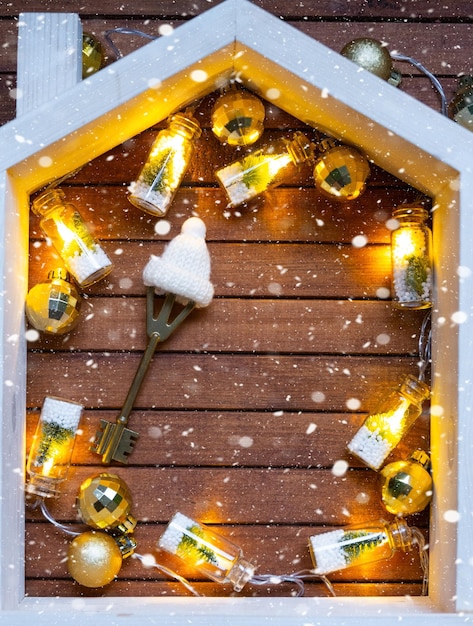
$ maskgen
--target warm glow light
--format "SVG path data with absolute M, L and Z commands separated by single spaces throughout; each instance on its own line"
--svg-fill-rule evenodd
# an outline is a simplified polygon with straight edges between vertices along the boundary
M 309 139 L 302 133 L 296 132 L 291 141 L 282 140 L 269 144 L 250 154 L 216 171 L 215 175 L 225 192 L 229 201 L 229 206 L 234 207 L 246 202 L 283 182 L 285 176 L 302 163 L 312 160 L 314 148 Z
M 185 158 L 185 138 L 178 135 L 164 138 L 151 152 L 149 158 L 151 167 L 158 165 L 160 170 L 156 170 L 155 177 L 162 176 L 167 179 L 167 185 L 172 188 L 179 186 L 181 178 L 187 165 Z
M 420 206 L 408 206 L 400 207 L 393 212 L 393 216 L 400 226 L 391 233 L 393 294 L 393 301 L 396 307 L 418 309 L 429 308 L 432 303 L 432 284 L 431 233 L 425 222 L 428 218 L 428 212 Z
M 367 417 L 365 421 L 347 446 L 349 451 L 357 456 L 373 469 L 378 470 L 389 454 L 398 444 L 403 436 L 422 412 L 422 403 L 430 394 L 430 389 L 424 382 L 408 374 L 400 385 L 398 389 L 394 390 L 383 399 L 377 411 Z
M 54 221 L 56 225 L 57 230 L 61 238 L 64 243 L 64 247 L 67 248 L 76 240 L 76 242 L 79 246 L 79 240 L 77 240 L 77 237 L 74 232 L 65 225 L 61 220 L 55 219 Z
M 146 162 L 140 172 L 137 180 L 132 182 L 129 187 L 130 194 L 128 198 L 131 203 L 141 209 L 153 215 L 161 217 L 166 214 L 181 183 L 194 152 L 194 142 L 201 136 L 201 129 L 198 122 L 190 114 L 181 114 L 177 113 L 169 118 L 168 127 L 159 132 L 152 146 Z
M 400 262 L 404 261 L 409 257 L 415 254 L 420 255 L 424 254 L 423 250 L 419 248 L 419 244 L 418 237 L 415 236 L 415 232 L 409 229 L 404 229 L 393 235 L 393 256 L 394 260 Z
M 180 513 L 176 513 L 169 523 L 165 531 L 159 540 L 158 545 L 161 549 L 179 557 L 189 565 L 196 567 L 206 576 L 219 583 L 231 583 L 236 591 L 240 591 L 246 583 L 253 576 L 254 568 L 243 556 L 240 549 L 224 537 L 213 532 L 199 523 Z
M 406 418 L 406 413 L 409 403 L 407 399 L 402 398 L 399 405 L 392 411 L 384 414 L 377 414 L 369 416 L 364 424 L 373 432 L 377 432 L 386 440 L 390 441 L 394 445 L 398 445 L 397 444 L 405 426 Z
M 27 492 L 43 497 L 50 497 L 58 495 L 58 484 L 66 478 L 71 459 L 77 429 L 83 408 L 80 404 L 53 397 L 46 397 L 43 406 L 28 458 L 27 471 L 29 478 L 26 487 Z

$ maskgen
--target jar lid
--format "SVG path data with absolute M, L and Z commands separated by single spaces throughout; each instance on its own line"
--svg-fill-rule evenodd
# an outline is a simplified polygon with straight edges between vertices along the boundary
M 401 391 L 411 398 L 414 402 L 422 402 L 429 397 L 430 393 L 430 387 L 425 383 L 419 379 L 412 375 L 407 375 L 402 381 L 400 387 Z
M 180 127 L 190 134 L 191 138 L 199 139 L 202 131 L 199 122 L 189 113 L 175 113 L 169 118 L 168 122 L 170 126 L 173 125 Z
M 61 189 L 57 188 L 54 188 L 46 190 L 37 197 L 33 202 L 31 207 L 34 213 L 39 216 L 43 215 L 47 211 L 51 209 L 56 205 L 64 200 L 65 194 Z
M 393 210 L 393 218 L 397 220 L 409 221 L 416 222 L 422 222 L 427 220 L 429 216 L 429 212 L 420 204 L 403 204 Z

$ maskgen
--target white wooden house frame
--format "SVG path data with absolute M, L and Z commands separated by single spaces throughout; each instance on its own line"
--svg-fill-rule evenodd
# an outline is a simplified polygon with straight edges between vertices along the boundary
M 473 623 L 473 328 L 473 134 L 402 92 L 245 0 L 227 0 L 81 82 L 79 78 L 81 29 L 78 16 L 71 14 L 24 14 L 20 17 L 18 72 L 19 95 L 18 117 L 0 129 L 1 309 L 1 349 L 0 506 L 0 623 L 14 626 L 29 622 L 35 626 L 149 624 L 215 626 L 227 623 L 236 626 L 295 626 L 416 625 L 429 623 L 438 626 Z M 24 597 L 24 458 L 26 349 L 24 303 L 27 287 L 29 194 L 50 180 L 62 176 L 167 117 L 172 112 L 220 86 L 235 71 L 251 90 L 274 99 L 275 104 L 299 119 L 359 147 L 379 166 L 434 198 L 434 240 L 437 295 L 433 323 L 433 407 L 431 441 L 435 489 L 430 536 L 430 593 L 428 597 L 370 598 L 32 598 Z M 459 512 L 454 522 L 451 511 Z

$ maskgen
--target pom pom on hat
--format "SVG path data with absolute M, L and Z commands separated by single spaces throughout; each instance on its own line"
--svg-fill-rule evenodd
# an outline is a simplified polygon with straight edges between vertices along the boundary
M 143 272 L 144 285 L 155 287 L 156 293 L 172 293 L 176 295 L 178 301 L 185 305 L 190 301 L 194 301 L 197 307 L 204 307 L 211 303 L 214 291 L 213 286 L 209 280 L 210 274 L 210 258 L 205 240 L 206 230 L 205 224 L 200 218 L 192 217 L 184 222 L 181 228 L 181 233 L 171 240 L 160 257 L 152 255 Z

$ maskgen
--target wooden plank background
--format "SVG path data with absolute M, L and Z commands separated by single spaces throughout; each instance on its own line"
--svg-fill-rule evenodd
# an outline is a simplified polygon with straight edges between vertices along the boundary
M 45 395 L 52 394 L 85 403 L 83 433 L 78 439 L 69 476 L 60 499 L 50 507 L 62 524 L 76 523 L 75 497 L 83 479 L 105 469 L 88 447 L 101 418 L 114 421 L 145 345 L 145 289 L 140 275 L 151 254 L 161 254 L 166 241 L 178 234 L 184 218 L 196 213 L 206 221 L 216 298 L 207 309 L 196 311 L 156 353 L 131 418 L 131 426 L 141 434 L 129 465 L 107 468 L 125 478 L 133 494 L 133 514 L 140 520 L 135 534 L 140 554 L 152 553 L 167 521 L 177 509 L 233 538 L 260 573 L 285 574 L 312 566 L 306 544 L 309 536 L 326 528 L 389 516 L 380 503 L 378 477 L 346 452 L 346 445 L 381 395 L 403 373 L 416 372 L 418 334 L 424 313 L 395 311 L 390 301 L 378 298 L 379 287 L 389 287 L 389 233 L 384 224 L 394 206 L 416 197 L 416 191 L 374 166 L 366 194 L 350 205 L 327 201 L 314 188 L 309 169 L 240 211 L 225 212 L 225 200 L 212 175 L 215 168 L 236 158 L 235 150 L 221 145 L 210 132 L 210 112 L 215 94 L 202 101 L 197 113 L 203 129 L 195 158 L 168 216 L 171 229 L 167 237 L 155 234 L 155 219 L 128 204 L 126 187 L 137 174 L 158 128 L 152 128 L 88 164 L 63 186 L 115 263 L 112 275 L 86 291 L 79 327 L 64 338 L 42 338 L 29 346 L 27 448 Z M 289 2 L 260 0 L 257 4 L 338 52 L 353 37 L 370 36 L 387 42 L 389 50 L 415 57 L 439 78 L 450 100 L 459 74 L 473 72 L 471 54 L 472 2 L 460 1 L 447 8 L 443 2 L 422 0 Z M 87 0 L 73 8 L 60 0 L 14 1 L 0 5 L 0 124 L 14 119 L 17 19 L 19 11 L 80 11 L 85 31 L 96 35 L 105 44 L 107 66 L 115 59 L 103 36 L 106 30 L 124 26 L 158 36 L 163 24 L 176 26 L 219 2 L 178 0 L 119 5 L 105 0 L 98 7 Z M 32 596 L 132 596 L 187 595 L 186 589 L 133 559 L 124 563 L 118 579 L 103 589 L 89 590 L 71 581 L 64 562 L 69 540 L 33 510 L 27 509 L 26 592 Z M 343 571 L 331 576 L 339 595 L 399 595 L 420 593 L 421 570 L 414 551 L 367 567 Z M 30 286 L 42 281 L 58 260 L 41 235 L 37 218 L 31 216 Z M 403 73 L 402 90 L 438 111 L 439 99 L 429 80 L 407 63 L 394 63 Z M 265 140 L 306 129 L 302 123 L 267 103 Z M 429 448 L 429 419 L 427 409 L 391 458 L 404 457 L 414 446 Z M 228 595 L 230 588 L 213 584 L 184 567 L 180 569 L 204 595 Z M 247 585 L 241 595 L 289 595 L 295 590 L 285 585 L 261 588 Z M 113 38 L 124 55 L 146 43 L 142 37 L 117 35 Z M 408 518 L 428 535 L 428 511 Z M 330 470 L 339 458 L 349 462 L 348 472 L 339 478 Z M 306 595 L 326 595 L 326 589 L 318 582 L 307 584 Z M 367 236 L 368 246 L 356 249 L 350 242 L 358 233 Z M 347 400 L 359 399 L 359 409 L 349 410 Z M 177 563 L 159 555 L 160 562 L 176 568 Z

